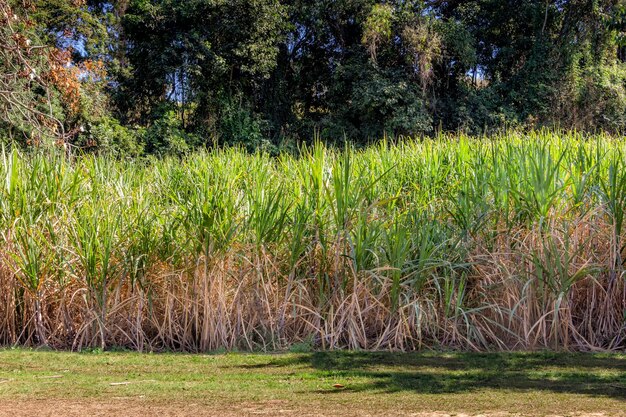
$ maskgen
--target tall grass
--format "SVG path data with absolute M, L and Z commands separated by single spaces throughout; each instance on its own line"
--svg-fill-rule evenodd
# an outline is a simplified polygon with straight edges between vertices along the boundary
M 486 138 L 450 136 L 391 144 L 386 141 L 366 149 L 328 149 L 319 143 L 303 148 L 300 156 L 251 154 L 235 149 L 217 150 L 175 159 L 130 162 L 89 156 L 72 160 L 52 155 L 23 155 L 15 150 L 2 152 L 0 163 L 0 344 L 45 345 L 60 348 L 123 346 L 139 350 L 277 349 L 305 340 L 321 348 L 408 349 L 443 347 L 474 350 L 546 348 L 588 350 L 626 348 L 626 294 L 624 217 L 626 204 L 626 138 L 542 131 L 523 134 L 511 132 Z

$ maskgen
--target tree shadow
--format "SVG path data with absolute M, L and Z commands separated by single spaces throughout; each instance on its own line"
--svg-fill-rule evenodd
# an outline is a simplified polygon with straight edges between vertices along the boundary
M 469 392 L 484 389 L 529 391 L 533 390 L 580 394 L 626 400 L 626 356 L 588 354 L 554 353 L 413 353 L 354 352 L 337 351 L 333 352 L 318 352 L 288 356 L 268 356 L 268 363 L 240 366 L 247 369 L 286 367 L 313 368 L 320 377 L 331 377 L 337 380 L 357 379 L 354 383 L 347 384 L 345 390 L 321 390 L 315 392 L 332 393 L 366 391 L 392 392 L 409 391 L 428 394 Z

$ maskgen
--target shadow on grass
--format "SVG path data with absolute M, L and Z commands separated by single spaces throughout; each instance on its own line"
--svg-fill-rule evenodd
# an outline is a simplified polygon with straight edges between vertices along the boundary
M 626 356 L 554 353 L 495 353 L 491 354 L 463 353 L 433 354 L 414 353 L 350 352 L 316 352 L 288 357 L 268 357 L 268 363 L 240 366 L 249 369 L 286 367 L 303 369 L 312 368 L 318 376 L 348 381 L 354 378 L 354 383 L 347 384 L 347 389 L 354 392 L 372 390 L 387 392 L 410 391 L 428 394 L 469 392 L 482 389 L 533 391 L 548 391 L 556 393 L 571 393 L 607 397 L 626 400 Z M 343 391 L 321 390 L 325 393 L 338 393 Z

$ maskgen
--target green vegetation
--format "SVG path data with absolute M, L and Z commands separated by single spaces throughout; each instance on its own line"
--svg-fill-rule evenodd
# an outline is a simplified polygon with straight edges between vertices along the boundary
M 622 349 L 626 348 L 625 212 L 626 202 L 625 137 L 541 131 L 527 134 L 510 133 L 486 138 L 444 135 L 433 140 L 384 142 L 363 150 L 332 150 L 319 143 L 302 149 L 301 156 L 252 154 L 234 148 L 135 163 L 94 156 L 71 160 L 62 155 L 39 154 L 21 155 L 17 150 L 3 151 L 0 163 L 0 220 L 2 268 L 0 274 L 0 343 L 74 348 L 120 346 L 140 350 L 206 351 L 222 348 L 273 350 L 301 342 L 320 348 L 407 349 L 434 347 L 477 350 L 498 349 Z
M 366 145 L 385 137 L 436 136 L 439 131 L 478 134 L 508 128 L 555 128 L 622 133 L 626 128 L 626 5 L 623 0 L 477 0 L 455 1 L 421 0 L 192 0 L 1 0 L 0 13 L 0 140 L 31 147 L 60 144 L 73 153 L 94 152 L 120 155 L 155 154 L 178 155 L 190 149 L 235 145 L 274 152 L 291 151 L 317 136 L 327 143 Z
M 0 414 L 55 412 L 64 415 L 179 415 L 247 415 L 259 412 L 292 415 L 412 415 L 416 417 L 450 417 L 441 411 L 492 416 L 513 410 L 528 415 L 623 415 L 626 396 L 626 117 L 626 2 L 622 0 L 318 0 L 0 0 L 0 348 L 0 410 Z
M 151 407 L 160 405 L 185 407 L 188 414 L 196 410 L 201 415 L 219 410 L 229 416 L 261 409 L 272 415 L 310 415 L 313 409 L 319 415 L 394 415 L 431 412 L 470 413 L 522 412 L 527 416 L 568 415 L 575 413 L 599 413 L 603 415 L 622 415 L 626 386 L 626 356 L 599 354 L 552 354 L 548 353 L 516 354 L 423 353 L 417 354 L 330 352 L 277 354 L 145 355 L 130 353 L 66 353 L 8 350 L 0 353 L 0 403 L 7 401 L 14 410 L 35 399 L 41 408 L 51 400 L 91 402 L 118 402 Z M 59 401 L 56 411 L 62 411 L 64 404 Z

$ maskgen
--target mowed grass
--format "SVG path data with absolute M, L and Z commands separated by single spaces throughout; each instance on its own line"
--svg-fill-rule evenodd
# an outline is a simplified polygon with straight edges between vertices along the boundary
M 243 414 L 252 407 L 261 410 L 279 404 L 283 414 L 358 415 L 362 412 L 378 415 L 438 412 L 469 414 L 507 412 L 529 415 L 569 415 L 591 413 L 622 416 L 626 407 L 626 354 L 498 353 L 402 353 L 328 352 L 266 354 L 208 354 L 204 355 L 116 353 L 65 353 L 48 351 L 0 350 L 0 402 L 11 401 L 12 406 L 50 400 L 107 402 L 120 400 L 149 405 L 192 406 Z

